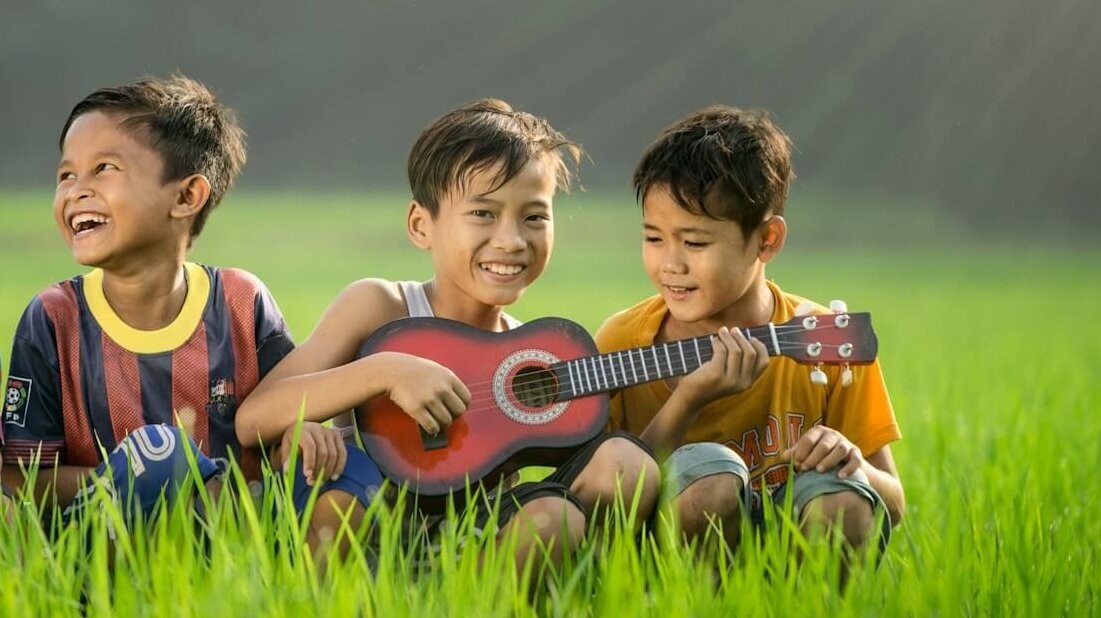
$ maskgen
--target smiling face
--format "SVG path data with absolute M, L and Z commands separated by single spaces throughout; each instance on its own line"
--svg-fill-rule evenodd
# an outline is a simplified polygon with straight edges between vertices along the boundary
M 474 173 L 464 187 L 455 188 L 442 199 L 435 218 L 418 202 L 411 203 L 407 224 L 410 238 L 417 246 L 431 251 L 435 269 L 435 297 L 433 303 L 438 315 L 460 319 L 509 305 L 517 301 L 525 290 L 543 271 L 549 259 L 553 243 L 552 203 L 556 187 L 556 169 L 552 156 L 532 157 L 517 175 L 495 190 L 494 169 Z
M 736 221 L 718 220 L 688 212 L 673 199 L 665 186 L 655 186 L 648 191 L 643 200 L 643 224 L 644 228 L 643 257 L 644 266 L 653 284 L 665 300 L 672 318 L 685 325 L 694 325 L 703 332 L 713 332 L 720 326 L 749 326 L 767 322 L 771 314 L 771 295 L 764 281 L 764 266 L 779 249 L 783 242 L 782 218 L 774 217 L 746 237 Z
M 163 161 L 157 153 L 120 125 L 126 117 L 116 114 L 93 111 L 79 116 L 71 125 L 63 141 L 61 161 L 58 166 L 54 208 L 55 221 L 75 260 L 83 265 L 101 267 L 107 270 L 120 270 L 140 265 L 154 256 L 178 251 L 181 224 L 186 239 L 188 221 L 170 216 L 177 197 L 177 184 L 163 181 Z

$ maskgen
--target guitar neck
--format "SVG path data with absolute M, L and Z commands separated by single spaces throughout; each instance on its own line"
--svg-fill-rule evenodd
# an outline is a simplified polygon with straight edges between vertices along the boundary
M 696 337 L 592 356 L 556 363 L 550 367 L 556 376 L 559 388 L 555 400 L 563 401 L 611 391 L 658 380 L 685 375 L 693 371 L 710 360 L 713 356 L 712 335 Z M 775 327 L 771 324 L 741 330 L 743 335 L 761 340 L 769 351 L 770 355 L 775 356 L 781 353 L 780 346 L 776 344 Z

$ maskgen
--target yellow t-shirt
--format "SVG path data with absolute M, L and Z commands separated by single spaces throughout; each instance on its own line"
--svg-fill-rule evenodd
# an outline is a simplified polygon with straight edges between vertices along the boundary
M 686 435 L 686 443 L 719 442 L 735 450 L 746 463 L 754 486 L 759 487 L 762 477 L 770 488 L 787 481 L 788 465 L 780 459 L 782 452 L 796 443 L 803 432 L 820 423 L 840 431 L 868 456 L 901 437 L 878 362 L 863 366 L 852 366 L 853 382 L 848 388 L 841 385 L 840 366 L 823 366 L 830 382 L 825 387 L 812 384 L 809 377 L 810 368 L 785 357 L 773 357 L 763 375 L 748 389 L 712 402 L 702 409 Z M 610 317 L 597 332 L 596 341 L 601 353 L 652 345 L 669 309 L 659 294 Z M 639 435 L 673 393 L 666 382 L 660 380 L 624 389 L 611 398 L 609 427 Z M 767 281 L 776 301 L 772 323 L 780 324 L 794 317 L 796 307 L 806 299 L 781 291 L 775 283 Z M 816 304 L 815 313 L 828 313 L 824 307 Z

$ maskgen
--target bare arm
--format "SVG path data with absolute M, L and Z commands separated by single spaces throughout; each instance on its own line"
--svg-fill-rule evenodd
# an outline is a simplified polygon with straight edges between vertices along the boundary
M 668 453 L 683 444 L 688 430 L 704 406 L 711 401 L 746 389 L 763 373 L 769 362 L 768 353 L 759 341 L 746 339 L 737 329 L 732 331 L 724 328 L 711 340 L 715 350 L 712 359 L 680 381 L 670 397 L 640 435 L 641 439 L 658 453 Z
M 892 525 L 896 526 L 902 521 L 905 510 L 905 497 L 903 487 L 893 460 L 889 444 L 865 458 L 861 467 L 868 477 L 869 482 L 883 500 L 890 516 Z
M 253 446 L 260 442 L 271 444 L 279 441 L 284 432 L 295 423 L 303 406 L 305 421 L 320 422 L 341 414 L 374 396 L 387 395 L 427 430 L 434 432 L 465 408 L 469 393 L 453 374 L 438 364 L 404 354 L 387 352 L 356 359 L 357 351 L 364 340 L 381 325 L 405 315 L 405 306 L 392 283 L 375 280 L 364 280 L 352 284 L 332 303 L 309 338 L 281 361 L 248 396 L 237 411 L 235 426 L 238 439 L 243 446 Z
M 41 469 L 37 472 L 34 482 L 33 497 L 36 502 L 45 504 L 47 510 L 57 506 L 63 507 L 71 503 L 83 485 L 84 478 L 92 472 L 94 468 L 78 466 L 60 465 L 52 468 Z M 24 487 L 27 480 L 23 472 L 19 467 L 12 465 L 5 465 L 0 473 L 5 484 L 15 492 Z

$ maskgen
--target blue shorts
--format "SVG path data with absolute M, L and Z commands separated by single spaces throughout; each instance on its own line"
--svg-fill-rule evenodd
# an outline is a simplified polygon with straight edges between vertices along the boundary
M 194 460 L 199 484 L 203 484 L 222 472 L 217 463 L 202 453 L 194 441 L 174 426 L 157 424 L 142 426 L 127 435 L 85 481 L 82 487 L 62 514 L 63 521 L 69 522 L 86 510 L 97 487 L 102 487 L 121 507 L 123 516 L 129 525 L 137 516 L 148 520 L 162 500 L 170 506 L 193 471 L 186 452 L 190 450 Z
M 347 457 L 344 472 L 335 480 L 327 480 L 316 489 L 319 496 L 331 490 L 340 490 L 350 494 L 365 508 L 369 506 L 382 486 L 384 479 L 378 467 L 365 452 L 353 443 L 346 441 Z M 307 484 L 303 469 L 302 458 L 298 456 L 291 491 L 293 504 L 297 513 L 303 514 L 315 488 Z

